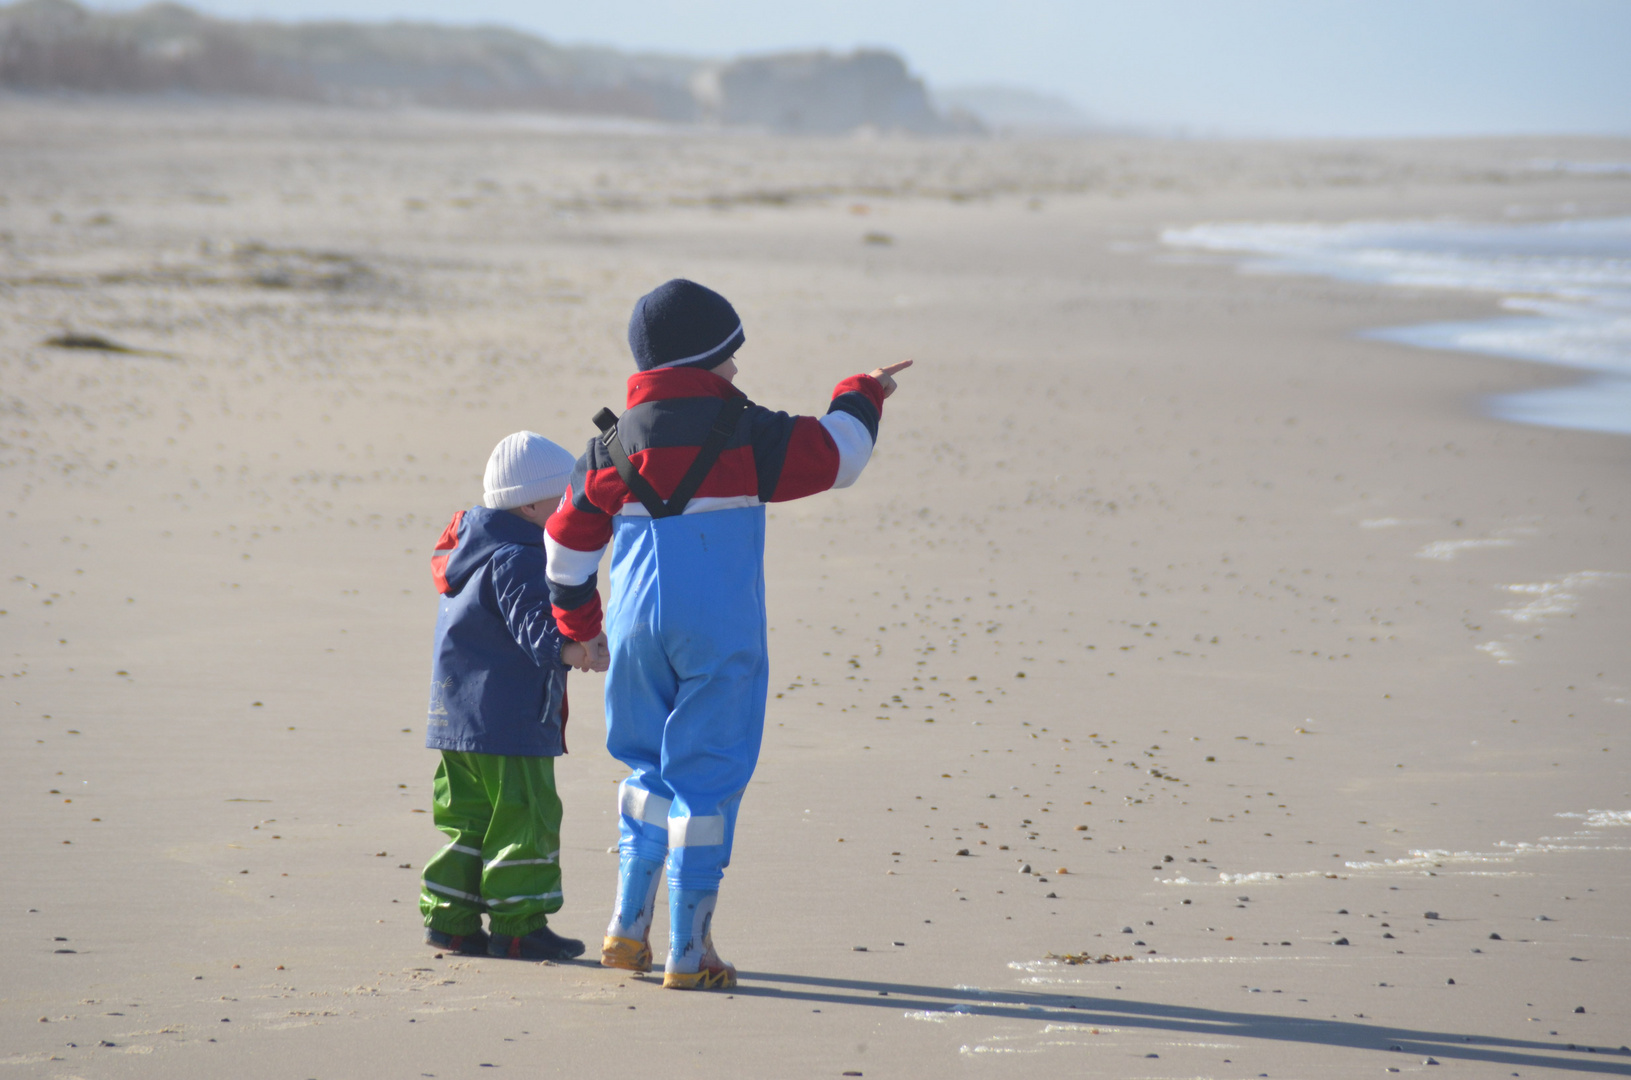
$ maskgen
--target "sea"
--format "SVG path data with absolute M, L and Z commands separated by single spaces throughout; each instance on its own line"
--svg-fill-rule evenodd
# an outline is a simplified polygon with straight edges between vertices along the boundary
M 1631 217 L 1517 223 L 1480 223 L 1457 221 L 1369 221 L 1334 224 L 1220 223 L 1164 231 L 1160 239 L 1171 248 L 1239 256 L 1241 268 L 1249 273 L 1310 275 L 1410 289 L 1437 289 L 1497 296 L 1505 314 L 1485 320 L 1377 328 L 1363 336 L 1421 348 L 1478 353 L 1576 369 L 1579 380 L 1555 388 L 1486 397 L 1483 407 L 1496 418 L 1530 425 L 1631 435 Z

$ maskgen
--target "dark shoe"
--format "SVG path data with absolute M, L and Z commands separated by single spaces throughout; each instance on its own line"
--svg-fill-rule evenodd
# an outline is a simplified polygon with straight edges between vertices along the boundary
M 479 929 L 467 935 L 453 935 L 427 927 L 425 937 L 426 944 L 439 950 L 467 955 L 486 955 L 489 949 L 489 934 Z
M 487 955 L 503 958 L 533 960 L 563 960 L 576 958 L 584 952 L 585 947 L 582 941 L 557 935 L 546 926 L 523 936 L 512 936 L 494 933 L 489 936 L 487 947 Z

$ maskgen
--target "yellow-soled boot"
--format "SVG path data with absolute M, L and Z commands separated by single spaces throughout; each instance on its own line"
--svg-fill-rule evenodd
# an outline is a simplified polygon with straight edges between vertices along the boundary
M 647 973 L 653 968 L 653 955 L 648 943 L 657 889 L 662 879 L 663 861 L 640 857 L 632 852 L 622 852 L 620 859 L 619 884 L 613 916 L 603 939 L 601 963 L 604 967 Z
M 699 990 L 714 990 L 734 988 L 737 984 L 737 973 L 735 968 L 715 955 L 711 955 L 711 959 L 706 959 L 696 972 L 665 971 L 663 985 L 664 989 Z
M 734 988 L 737 983 L 737 970 L 718 956 L 711 939 L 711 923 L 718 895 L 717 891 L 677 890 L 670 885 L 670 951 L 666 966 L 663 985 L 666 989 L 713 990 Z
M 608 935 L 603 938 L 601 965 L 605 967 L 641 972 L 650 972 L 653 966 L 652 958 L 653 954 L 647 941 Z

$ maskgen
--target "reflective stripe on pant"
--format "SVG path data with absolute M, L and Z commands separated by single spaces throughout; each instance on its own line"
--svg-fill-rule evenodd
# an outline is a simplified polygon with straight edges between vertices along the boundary
M 633 770 L 619 791 L 621 849 L 644 859 L 667 859 L 670 887 L 716 890 L 729 861 L 739 801 L 756 765 L 763 733 L 768 674 L 763 573 L 764 509 L 756 506 L 658 519 L 620 514 L 615 525 L 611 596 L 606 620 L 612 659 L 605 690 L 609 751 Z
M 562 809 L 555 787 L 553 757 L 512 757 L 443 750 L 433 785 L 433 821 L 452 841 L 428 862 L 423 872 L 420 909 L 428 926 L 450 934 L 469 934 L 480 929 L 482 913 L 489 913 L 492 931 L 518 937 L 547 924 L 547 916 L 562 906 L 559 838 Z

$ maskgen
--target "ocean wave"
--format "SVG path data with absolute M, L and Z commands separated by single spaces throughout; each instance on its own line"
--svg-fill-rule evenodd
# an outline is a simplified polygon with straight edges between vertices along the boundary
M 1160 239 L 1173 248 L 1246 255 L 1242 268 L 1248 272 L 1308 275 L 1397 287 L 1497 294 L 1510 315 L 1494 319 L 1378 329 L 1364 336 L 1416 347 L 1462 351 L 1566 366 L 1591 372 L 1595 377 L 1571 386 L 1490 398 L 1489 413 L 1517 423 L 1631 434 L 1631 217 L 1543 223 L 1477 224 L 1450 222 L 1363 222 L 1340 224 L 1225 223 L 1165 230 Z M 1621 168 L 1617 163 L 1603 163 L 1602 171 Z

